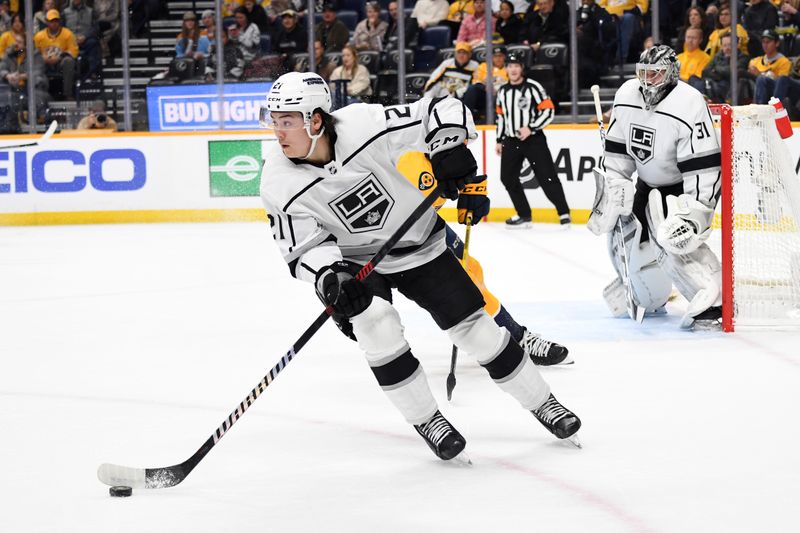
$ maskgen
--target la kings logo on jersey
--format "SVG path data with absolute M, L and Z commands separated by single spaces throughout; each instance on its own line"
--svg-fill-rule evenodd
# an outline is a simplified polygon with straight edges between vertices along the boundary
M 638 160 L 642 165 L 653 159 L 654 154 L 655 136 L 656 130 L 635 124 L 631 124 L 629 137 L 630 141 L 630 148 L 632 156 Z
M 375 176 L 371 173 L 368 177 L 329 203 L 332 210 L 351 233 L 362 233 L 382 228 L 394 204 L 394 200 Z

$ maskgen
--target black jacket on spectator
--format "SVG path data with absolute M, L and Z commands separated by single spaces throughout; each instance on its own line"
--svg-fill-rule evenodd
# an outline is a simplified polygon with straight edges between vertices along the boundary
M 600 76 L 605 73 L 616 39 L 616 30 L 613 18 L 605 9 L 597 4 L 593 3 L 589 5 L 583 5 L 577 11 L 577 40 L 580 60 L 579 64 L 579 79 L 582 87 L 588 87 L 598 82 Z
M 744 11 L 742 23 L 749 35 L 748 50 L 750 57 L 756 57 L 763 54 L 763 50 L 761 46 L 760 37 L 763 30 L 768 29 L 772 29 L 778 24 L 778 12 L 774 5 L 771 4 L 769 0 L 763 0 L 757 4 L 752 4 Z
M 316 26 L 315 33 L 315 38 L 321 41 L 326 52 L 340 52 L 348 42 L 350 37 L 350 33 L 346 25 L 337 18 L 328 28 L 323 21 Z
M 527 26 L 527 39 L 529 43 L 562 43 L 567 44 L 569 39 L 569 11 L 565 0 L 555 0 L 553 10 L 545 19 L 537 11 L 533 11 L 532 7 L 526 12 L 525 19 Z
M 522 20 L 514 13 L 508 21 L 504 21 L 498 18 L 496 24 L 495 29 L 502 37 L 505 44 L 519 44 L 523 39 L 523 34 L 522 36 L 524 26 Z
M 416 18 L 406 17 L 405 20 L 405 42 L 406 50 L 415 47 L 418 40 L 419 28 Z M 398 28 L 397 21 L 389 16 L 389 24 L 386 32 L 384 35 L 384 50 L 392 50 L 397 48 L 397 32 Z
M 275 36 L 275 41 L 273 44 L 273 49 L 276 53 L 285 54 L 292 54 L 298 52 L 303 52 L 307 51 L 308 43 L 308 36 L 306 28 L 300 24 L 296 24 L 292 30 L 288 31 L 281 25 Z
M 730 65 L 730 57 L 719 51 L 712 59 L 709 63 L 703 70 L 702 75 L 703 79 L 717 81 L 730 79 L 731 72 Z M 747 77 L 747 73 L 748 65 L 750 60 L 749 56 L 739 53 L 737 56 L 737 70 L 739 79 L 743 79 Z
M 270 22 L 265 10 L 262 6 L 257 3 L 253 5 L 253 10 L 249 12 L 249 16 L 250 22 L 255 23 L 259 29 L 262 34 L 268 33 L 270 28 Z

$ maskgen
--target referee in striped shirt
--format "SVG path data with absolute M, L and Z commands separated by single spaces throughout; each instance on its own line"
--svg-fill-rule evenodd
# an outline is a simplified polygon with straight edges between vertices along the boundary
M 529 161 L 537 179 L 548 200 L 556 207 L 562 225 L 571 223 L 569 209 L 562 186 L 557 177 L 555 167 L 543 129 L 554 118 L 554 105 L 540 84 L 533 80 L 525 78 L 521 57 L 513 52 L 508 55 L 506 66 L 509 82 L 500 88 L 497 95 L 497 138 L 496 153 L 501 156 L 501 180 L 508 192 L 517 214 L 505 221 L 508 227 L 531 227 L 531 209 L 520 181 L 520 172 L 525 158 Z

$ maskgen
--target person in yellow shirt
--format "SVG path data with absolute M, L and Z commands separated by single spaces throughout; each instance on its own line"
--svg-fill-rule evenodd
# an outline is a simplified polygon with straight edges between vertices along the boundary
M 78 47 L 76 37 L 68 28 L 62 27 L 59 10 L 53 9 L 47 12 L 47 28 L 35 34 L 34 39 L 34 45 L 40 52 L 44 59 L 48 77 L 55 75 L 61 75 L 63 83 L 63 98 L 68 99 L 73 99 L 76 59 L 78 55 Z
M 748 73 L 755 81 L 755 87 L 754 104 L 767 104 L 774 92 L 776 79 L 780 76 L 788 76 L 791 70 L 791 61 L 778 51 L 779 39 L 776 31 L 767 29 L 761 35 L 761 43 L 765 54 L 751 60 L 748 66 Z
M 483 61 L 474 72 L 472 78 L 472 82 L 463 95 L 462 100 L 467 108 L 471 110 L 475 117 L 486 107 L 486 91 L 487 63 Z M 506 46 L 494 46 L 492 60 L 493 70 L 493 86 L 496 94 L 498 88 L 508 82 L 508 76 L 505 67 L 505 63 L 507 52 Z
M 711 60 L 711 57 L 699 48 L 702 41 L 702 30 L 697 28 L 690 28 L 686 30 L 684 43 L 685 47 L 685 51 L 677 56 L 680 66 L 680 71 L 679 76 L 681 80 L 687 83 L 702 93 L 705 94 L 705 84 L 702 78 L 702 74 L 703 70 Z
M 16 42 L 15 36 L 22 36 L 23 40 L 25 36 L 24 19 L 24 15 L 16 14 L 12 17 L 11 28 L 0 36 L 0 58 L 3 58 L 8 48 Z
M 730 30 L 732 21 L 730 7 L 724 6 L 719 10 L 717 27 L 710 35 L 705 51 L 712 59 L 719 51 L 721 47 L 721 37 L 730 33 Z M 748 55 L 748 47 L 749 35 L 741 23 L 736 23 L 736 30 L 738 44 L 739 54 L 744 55 Z
M 545 366 L 574 363 L 566 347 L 545 339 L 516 322 L 499 300 L 486 287 L 481 263 L 470 254 L 467 264 L 467 273 L 482 293 L 485 303 L 484 308 L 497 324 L 507 329 L 513 340 L 521 346 L 526 354 L 536 365 Z M 426 196 L 436 185 L 430 160 L 426 154 L 421 152 L 407 152 L 397 160 L 397 169 Z M 459 260 L 463 260 L 464 244 L 449 224 L 445 224 L 447 246 Z M 442 206 L 446 199 L 440 197 L 433 206 L 437 210 Z

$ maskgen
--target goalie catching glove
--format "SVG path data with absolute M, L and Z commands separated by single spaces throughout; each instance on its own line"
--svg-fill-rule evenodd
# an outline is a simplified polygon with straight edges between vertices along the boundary
M 477 172 L 477 164 L 474 157 L 465 144 L 461 143 L 451 149 L 439 151 L 431 156 L 432 169 L 440 189 L 440 196 L 454 200 L 458 197 L 460 190 L 473 181 Z
M 625 216 L 631 214 L 633 205 L 634 193 L 633 182 L 629 179 L 608 174 L 597 168 L 593 168 L 596 187 L 596 194 L 593 207 L 587 225 L 590 231 L 597 235 L 608 233 L 613 230 L 620 216 Z
M 666 218 L 663 211 L 662 196 L 658 189 L 653 189 L 649 195 L 648 201 L 652 222 L 656 229 L 656 240 L 661 247 L 668 252 L 677 255 L 685 255 L 695 251 L 708 237 L 711 231 L 710 227 L 714 214 L 713 210 L 685 193 L 679 196 L 670 195 L 666 196 Z
M 359 314 L 367 308 L 372 302 L 373 294 L 369 287 L 354 277 L 360 269 L 355 265 L 351 265 L 343 261 L 339 261 L 319 271 L 316 277 L 316 291 L 318 296 L 326 306 L 332 306 L 335 312 L 350 318 Z
M 484 180 L 477 183 L 468 183 L 460 192 L 457 204 L 457 219 L 459 223 L 466 224 L 467 213 L 472 211 L 471 225 L 477 224 L 481 219 L 489 214 L 490 206 L 490 200 L 487 195 L 487 179 L 482 179 Z

